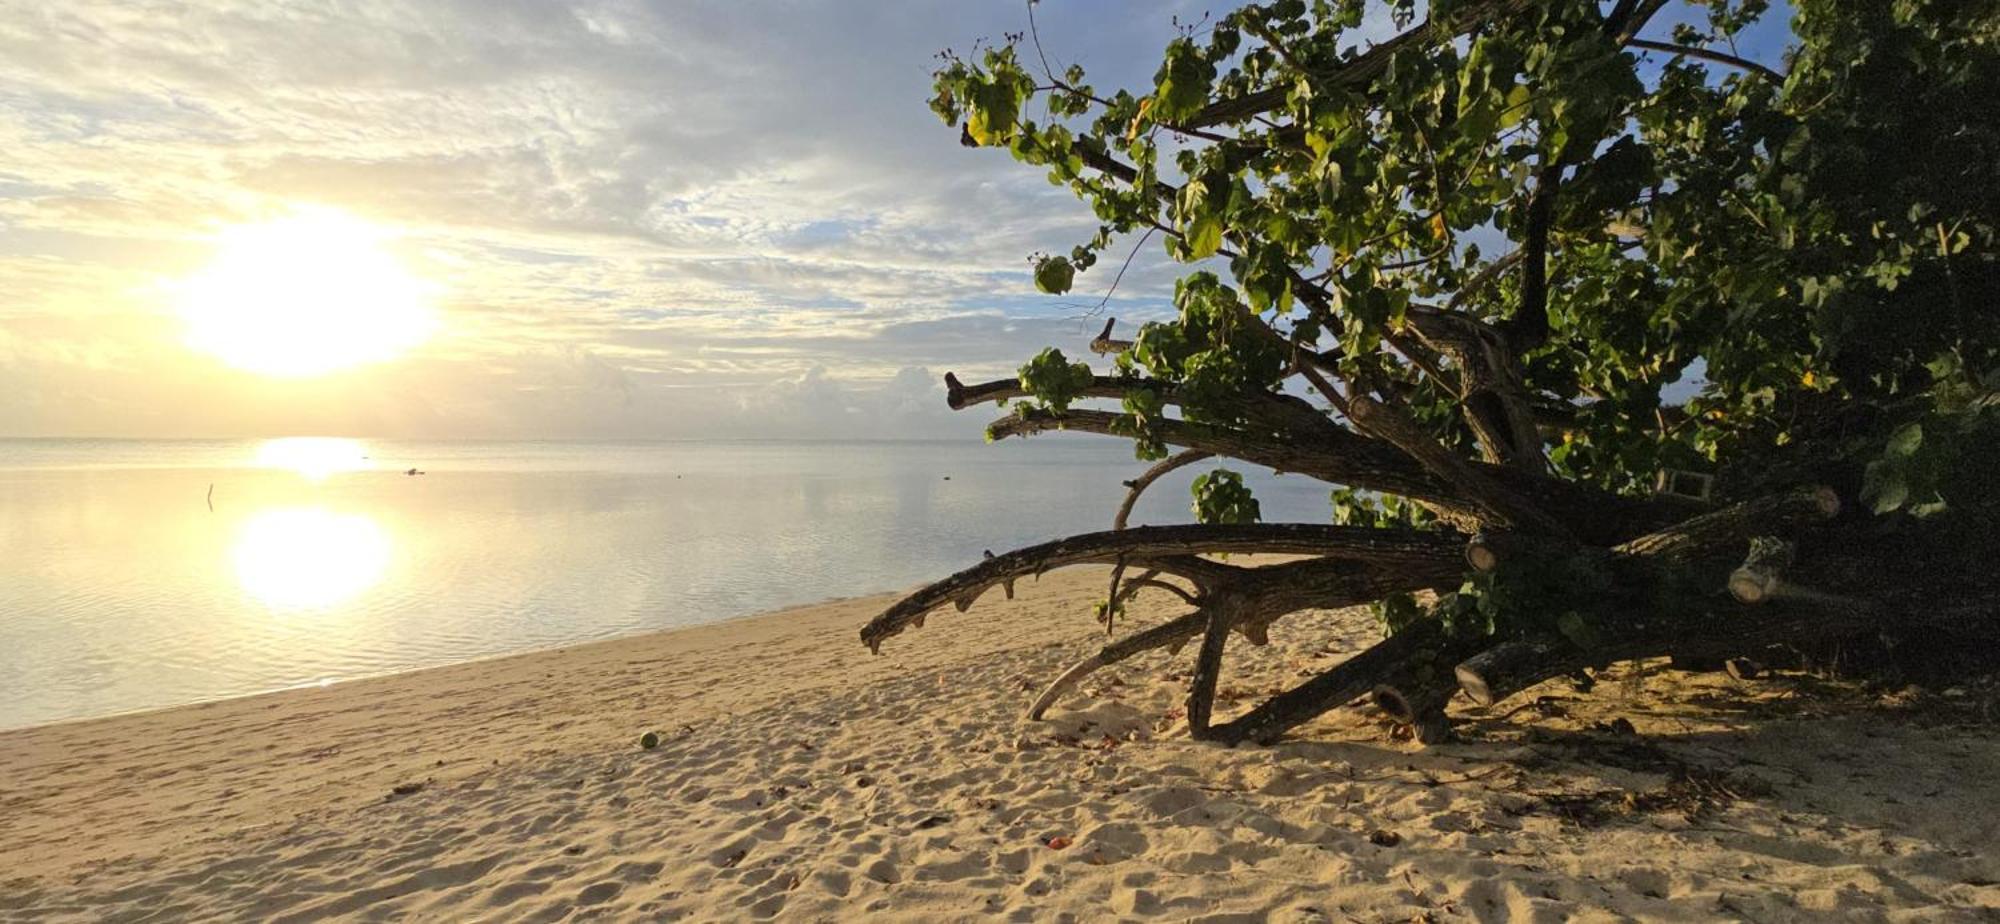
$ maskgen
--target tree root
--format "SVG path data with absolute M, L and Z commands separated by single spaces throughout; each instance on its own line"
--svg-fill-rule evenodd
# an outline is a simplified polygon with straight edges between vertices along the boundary
M 1049 569 L 1084 563 L 1129 563 L 1146 571 L 1116 587 L 1114 605 L 1146 585 L 1170 590 L 1193 608 L 1181 616 L 1111 643 L 1057 675 L 1027 711 L 1036 720 L 1091 673 L 1140 653 L 1200 639 L 1186 701 L 1190 736 L 1229 744 L 1270 742 L 1327 711 L 1365 698 L 1426 744 L 1449 736 L 1445 706 L 1462 691 L 1473 704 L 1490 708 L 1543 681 L 1622 661 L 1667 656 L 1689 663 L 1736 663 L 1744 677 L 1756 670 L 1741 658 L 1805 640 L 1930 627 L 1979 638 L 2000 638 L 2000 623 L 1980 601 L 1991 580 L 1971 575 L 1963 597 L 1913 613 L 1887 604 L 1895 593 L 1864 571 L 1841 562 L 1856 538 L 1823 536 L 1811 528 L 1838 514 L 1839 500 L 1824 488 L 1808 488 L 1739 503 L 1609 547 L 1532 532 L 1484 532 L 1468 538 L 1446 532 L 1305 525 L 1144 527 L 1081 535 L 1000 555 L 912 594 L 876 618 L 861 634 L 873 648 L 948 602 L 963 608 L 988 587 Z M 1552 602 L 1573 614 L 1549 626 L 1496 637 L 1449 630 L 1443 618 L 1422 619 L 1228 722 L 1213 723 L 1213 703 L 1231 633 L 1261 646 L 1273 621 L 1303 609 L 1344 607 L 1407 591 L 1456 589 L 1467 567 L 1500 578 L 1517 569 L 1543 583 L 1555 579 Z M 1257 567 L 1227 564 L 1201 557 L 1210 552 L 1303 554 L 1316 557 Z M 1920 555 L 1929 547 L 1911 546 L 1903 554 Z M 1158 579 L 1170 574 L 1192 589 Z
M 1094 654 L 1073 665 L 1056 678 L 1034 702 L 1027 714 L 1030 720 L 1040 720 L 1048 708 L 1063 695 L 1095 671 L 1146 651 L 1183 644 L 1202 632 L 1206 622 L 1205 614 L 1198 612 L 1181 616 L 1171 621 L 1106 645 Z

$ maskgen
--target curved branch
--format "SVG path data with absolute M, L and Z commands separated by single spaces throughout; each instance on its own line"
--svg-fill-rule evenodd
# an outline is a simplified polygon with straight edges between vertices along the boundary
M 1125 483 L 1129 490 L 1114 518 L 1113 530 L 1124 530 L 1130 514 L 1139 498 L 1152 483 L 1174 470 L 1212 458 L 1214 453 L 1196 450 L 1188 450 L 1177 454 L 1151 467 L 1137 478 Z
M 1782 85 L 1787 79 L 1785 74 L 1759 63 L 1736 56 L 1704 48 L 1683 46 L 1664 42 L 1633 38 L 1624 43 L 1631 47 L 1680 55 L 1726 65 L 1755 73 L 1775 84 Z
M 1144 651 L 1180 644 L 1200 633 L 1206 622 L 1206 614 L 1196 611 L 1128 637 L 1105 645 L 1096 653 L 1072 666 L 1056 678 L 1028 710 L 1028 719 L 1039 720 L 1053 703 L 1088 675 L 1105 666 L 1117 663 Z
M 1143 577 L 1126 582 L 1128 590 L 1125 595 L 1127 599 L 1134 595 L 1138 588 L 1150 587 L 1167 591 L 1179 597 L 1190 606 L 1200 606 L 1200 600 L 1186 590 L 1172 583 L 1153 578 Z
M 1234 526 L 1204 525 L 1155 526 L 1082 534 L 998 555 L 910 594 L 876 617 L 860 632 L 863 641 L 876 651 L 883 641 L 920 622 L 927 613 L 950 602 L 963 611 L 989 587 L 1073 564 L 1114 564 L 1121 558 L 1143 567 L 1184 576 L 1204 586 L 1257 572 L 1259 588 L 1286 605 L 1299 593 L 1310 595 L 1352 585 L 1358 573 L 1334 566 L 1362 562 L 1426 577 L 1458 571 L 1464 538 L 1446 532 L 1307 524 L 1255 524 Z M 1319 581 L 1315 584 L 1297 569 L 1280 566 L 1252 569 L 1221 564 L 1196 557 L 1205 553 L 1321 555 Z M 1274 579 L 1299 584 L 1296 591 L 1261 587 Z
M 1320 426 L 1309 432 L 1277 436 L 1179 420 L 1160 420 L 1149 423 L 1150 433 L 1165 443 L 1236 458 L 1283 472 L 1294 472 L 1330 482 L 1416 498 L 1474 518 L 1477 512 L 1448 485 L 1429 474 L 1393 446 L 1350 432 L 1322 416 Z M 1040 409 L 994 421 L 987 433 L 993 439 L 1064 429 L 1130 438 L 1137 435 L 1132 417 L 1108 412 L 1072 409 L 1060 414 Z
M 1313 430 L 1274 435 L 1170 419 L 1150 422 L 1147 434 L 1171 445 L 1207 451 L 1284 472 L 1300 474 L 1323 481 L 1411 498 L 1432 507 L 1454 526 L 1470 533 L 1483 518 L 1481 510 L 1459 489 L 1438 479 L 1393 445 L 1357 434 L 1320 415 Z M 1469 461 L 1465 464 L 1554 515 L 1583 542 L 1609 546 L 1669 525 L 1707 508 L 1703 505 L 1669 497 L 1633 498 L 1504 466 Z M 1106 412 L 1073 409 L 1060 414 L 1036 409 L 994 421 L 986 431 L 992 440 L 1064 429 L 1132 439 L 1139 435 L 1133 417 Z

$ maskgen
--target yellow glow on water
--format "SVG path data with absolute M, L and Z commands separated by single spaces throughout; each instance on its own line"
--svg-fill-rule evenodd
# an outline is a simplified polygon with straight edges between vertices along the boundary
M 219 233 L 213 261 L 176 285 L 180 313 L 187 324 L 186 345 L 240 369 L 278 377 L 314 376 L 362 364 L 388 360 L 427 340 L 437 326 L 431 303 L 436 287 L 411 272 L 385 247 L 391 232 L 335 209 L 301 208 L 274 220 L 230 227 Z
M 372 519 L 364 515 L 335 512 L 315 507 L 271 509 L 247 519 L 234 545 L 234 560 L 240 585 L 252 597 L 277 611 L 309 611 L 330 609 L 346 603 L 381 582 L 387 571 L 392 545 L 389 535 Z
M 370 470 L 374 467 L 365 445 L 356 440 L 330 437 L 289 437 L 266 440 L 258 448 L 254 461 L 257 467 L 292 470 L 315 482 L 323 480 L 336 473 Z

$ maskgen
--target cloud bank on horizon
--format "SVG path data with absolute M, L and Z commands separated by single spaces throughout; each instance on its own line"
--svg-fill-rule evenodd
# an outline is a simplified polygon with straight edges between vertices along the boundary
M 983 419 L 944 410 L 939 375 L 1003 375 L 1041 346 L 1089 337 L 1082 301 L 1036 295 L 1024 259 L 1034 250 L 1066 248 L 1095 229 L 1086 207 L 997 151 L 965 151 L 925 107 L 935 52 L 1027 28 L 1023 3 L 520 2 L 131 4 L 94 2 L 0 6 L 0 360 L 0 435 L 268 435 L 313 432 L 418 437 L 920 436 L 975 433 Z M 396 257 L 441 288 L 439 336 L 398 360 L 312 378 L 264 379 L 189 350 L 168 290 L 212 258 L 218 231 L 302 205 L 333 207 L 396 230 Z M 1197 6 L 1047 3 L 1036 12 L 1047 50 L 1126 86 L 1147 84 L 1177 16 L 1199 18 Z M 1156 247 L 1143 254 L 1109 309 L 1129 317 L 1161 313 L 1174 273 Z

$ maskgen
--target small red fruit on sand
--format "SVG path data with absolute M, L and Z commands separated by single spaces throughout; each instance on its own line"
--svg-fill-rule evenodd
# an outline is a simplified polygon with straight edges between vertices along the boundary
M 1046 842 L 1046 846 L 1051 849 L 1060 850 L 1067 848 L 1073 843 L 1073 839 L 1067 836 L 1058 835 L 1050 838 Z

